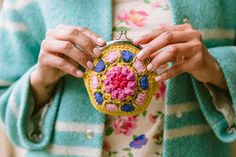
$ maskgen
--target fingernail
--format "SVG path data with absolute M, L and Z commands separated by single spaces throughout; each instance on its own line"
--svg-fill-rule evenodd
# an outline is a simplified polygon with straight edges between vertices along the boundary
M 157 76 L 156 78 L 155 76 L 155 81 L 159 82 L 162 78 L 160 77 L 162 76 Z
M 147 70 L 151 72 L 152 70 L 153 72 L 153 68 L 154 68 L 152 64 L 150 63 L 149 65 L 148 63 Z
M 138 60 L 139 59 L 143 59 L 142 58 L 144 54 L 143 50 L 141 50 L 137 55 Z
M 98 39 L 97 37 L 97 42 L 100 44 L 105 44 L 106 43 L 105 40 L 100 37 Z
M 101 53 L 101 52 L 98 48 L 94 48 L 93 51 L 96 57 L 100 57 Z
M 87 62 L 87 66 L 91 71 L 94 67 L 94 66 L 92 62 L 90 61 Z
M 78 70 L 76 73 L 76 74 L 79 78 L 83 77 L 83 72 L 82 72 Z

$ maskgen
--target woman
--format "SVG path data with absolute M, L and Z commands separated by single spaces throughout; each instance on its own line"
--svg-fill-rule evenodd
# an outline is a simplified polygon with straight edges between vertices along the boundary
M 137 57 L 142 60 L 148 57 L 153 58 L 147 68 L 150 72 L 169 62 L 174 62 L 173 66 L 156 77 L 156 81 L 160 83 L 168 79 L 165 103 L 159 102 L 165 109 L 158 110 L 153 102 L 148 109 L 154 106 L 154 110 L 164 116 L 164 129 L 160 128 L 163 121 L 159 118 L 160 122 L 153 120 L 153 125 L 148 124 L 139 119 L 140 116 L 114 119 L 95 111 L 88 100 L 88 96 L 82 80 L 83 73 L 79 66 L 89 69 L 94 69 L 90 58 L 97 57 L 101 54 L 97 46 L 104 46 L 112 37 L 112 10 L 118 10 L 119 4 L 122 9 L 129 8 L 129 4 L 122 1 L 114 3 L 112 8 L 112 1 L 101 0 L 81 1 L 53 1 L 47 2 L 23 1 L 5 1 L 1 15 L 1 54 L 0 61 L 1 95 L 0 99 L 1 109 L 1 118 L 12 141 L 16 144 L 28 150 L 26 156 L 102 156 L 125 156 L 124 150 L 127 156 L 153 156 L 157 155 L 181 157 L 196 156 L 206 157 L 213 156 L 230 156 L 230 145 L 224 142 L 232 142 L 235 138 L 234 126 L 235 92 L 236 73 L 233 68 L 236 60 L 235 38 L 234 34 L 236 26 L 235 16 L 236 4 L 235 0 L 215 1 L 202 1 L 197 3 L 187 0 L 180 3 L 172 0 L 163 4 L 172 6 L 170 10 L 175 26 L 170 26 L 171 22 L 165 22 L 159 28 L 153 27 L 146 29 L 144 37 L 137 36 L 145 22 L 145 16 L 152 15 L 151 20 L 155 26 L 163 22 L 166 17 L 153 14 L 131 9 L 130 14 L 119 15 L 114 22 L 114 28 L 128 29 L 132 35 L 139 38 L 134 40 L 134 44 L 139 44 L 145 46 Z M 127 19 L 130 15 L 138 13 L 144 16 L 138 24 L 137 15 L 134 16 L 134 21 Z M 120 27 L 118 22 L 123 22 L 130 26 L 134 24 L 139 29 Z M 153 8 L 161 4 L 154 4 L 150 1 L 145 0 L 141 7 L 151 3 Z M 101 149 L 109 143 L 112 149 Z M 131 129 L 124 129 L 122 124 L 127 124 Z M 132 5 L 135 9 L 141 5 L 136 3 Z M 105 124 L 105 120 L 112 121 L 112 124 Z M 196 30 L 201 30 L 204 40 L 201 39 L 201 34 Z M 74 45 L 79 45 L 83 50 L 79 49 Z M 137 126 L 136 121 L 143 125 Z M 131 134 L 136 131 L 140 134 Z M 227 12 L 223 11 L 227 7 Z M 186 22 L 191 24 L 182 24 Z M 164 134 L 162 138 L 162 129 Z M 159 139 L 163 138 L 163 142 Z

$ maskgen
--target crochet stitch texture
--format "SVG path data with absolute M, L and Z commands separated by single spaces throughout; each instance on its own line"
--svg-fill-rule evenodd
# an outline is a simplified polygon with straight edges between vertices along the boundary
M 125 43 L 121 41 L 110 44 L 102 49 L 102 56 L 94 60 L 95 69 L 91 70 L 86 73 L 84 78 L 86 87 L 89 94 L 90 99 L 94 107 L 99 111 L 107 114 L 119 116 L 123 116 L 134 115 L 138 114 L 144 111 L 150 102 L 151 97 L 154 93 L 154 88 L 156 90 L 157 84 L 154 80 L 155 74 L 146 70 L 148 62 L 147 60 L 143 61 L 137 60 L 135 57 L 140 50 L 140 48 L 129 43 Z

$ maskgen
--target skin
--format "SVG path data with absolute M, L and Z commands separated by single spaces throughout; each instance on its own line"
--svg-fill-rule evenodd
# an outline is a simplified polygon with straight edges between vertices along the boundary
M 190 74 L 200 81 L 204 83 L 209 83 L 214 85 L 222 89 L 227 90 L 227 86 L 222 72 L 219 66 L 211 54 L 209 53 L 202 40 L 201 34 L 196 30 L 189 24 L 185 24 L 181 25 L 174 26 L 166 25 L 162 25 L 156 29 L 149 33 L 135 40 L 134 39 L 134 44 L 144 45 L 143 50 L 136 57 L 141 60 L 151 57 L 151 63 L 147 66 L 147 70 L 153 71 L 170 62 L 174 63 L 174 66 L 166 70 L 158 75 L 155 79 L 157 81 L 165 81 L 170 78 L 174 77 L 180 74 L 185 72 Z
M 83 73 L 79 67 L 83 67 L 87 69 L 93 69 L 94 66 L 91 60 L 94 57 L 99 57 L 101 53 L 97 47 L 106 45 L 105 41 L 95 33 L 86 28 L 82 27 L 67 26 L 63 25 L 59 25 L 54 29 L 47 31 L 45 39 L 42 41 L 40 53 L 38 58 L 38 62 L 36 70 L 32 72 L 30 79 L 31 87 L 31 91 L 35 101 L 35 113 L 41 108 L 47 103 L 48 103 L 53 94 L 57 84 L 60 79 L 64 76 L 68 74 L 78 78 L 83 78 Z M 80 48 L 76 47 L 76 45 L 80 45 Z
M 188 24 L 173 26 L 163 25 L 149 33 L 135 40 L 134 44 L 144 45 L 143 50 L 138 54 L 137 58 L 141 60 L 148 58 L 151 58 L 151 62 L 147 67 L 148 71 L 153 71 L 169 62 L 173 62 L 174 66 L 164 71 L 156 77 L 156 81 L 163 81 L 176 76 L 184 72 L 186 72 L 190 74 L 200 81 L 206 83 L 210 83 L 222 89 L 227 89 L 226 83 L 222 72 L 219 66 L 203 44 L 200 33 L 192 28 L 192 26 Z M 36 104 L 34 112 L 36 112 L 46 104 L 53 95 L 58 81 L 64 76 L 68 74 L 79 78 L 83 78 L 83 73 L 78 67 L 83 67 L 87 69 L 93 69 L 94 66 L 90 60 L 94 57 L 99 57 L 102 53 L 95 47 L 100 46 L 105 46 L 106 42 L 95 33 L 86 28 L 82 27 L 60 25 L 56 28 L 48 31 L 45 38 L 42 43 L 38 61 L 38 65 L 35 71 L 32 72 L 30 80 L 31 84 L 31 90 Z M 79 48 L 75 46 L 79 44 Z

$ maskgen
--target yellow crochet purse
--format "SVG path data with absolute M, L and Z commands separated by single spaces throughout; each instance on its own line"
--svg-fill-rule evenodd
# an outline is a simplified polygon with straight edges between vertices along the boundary
M 85 85 L 87 89 L 90 99 L 94 108 L 103 113 L 116 116 L 125 116 L 136 115 L 142 113 L 146 108 L 149 104 L 154 93 L 158 87 L 154 79 L 155 74 L 146 70 L 146 67 L 149 62 L 148 60 L 141 61 L 136 59 L 136 55 L 138 54 L 141 49 L 141 47 L 132 44 L 132 43 L 126 36 L 126 40 L 114 40 L 110 42 L 104 47 L 101 50 L 102 56 L 93 60 L 95 67 L 93 70 L 89 70 L 85 72 L 84 79 Z M 121 36 L 124 34 L 122 32 Z

